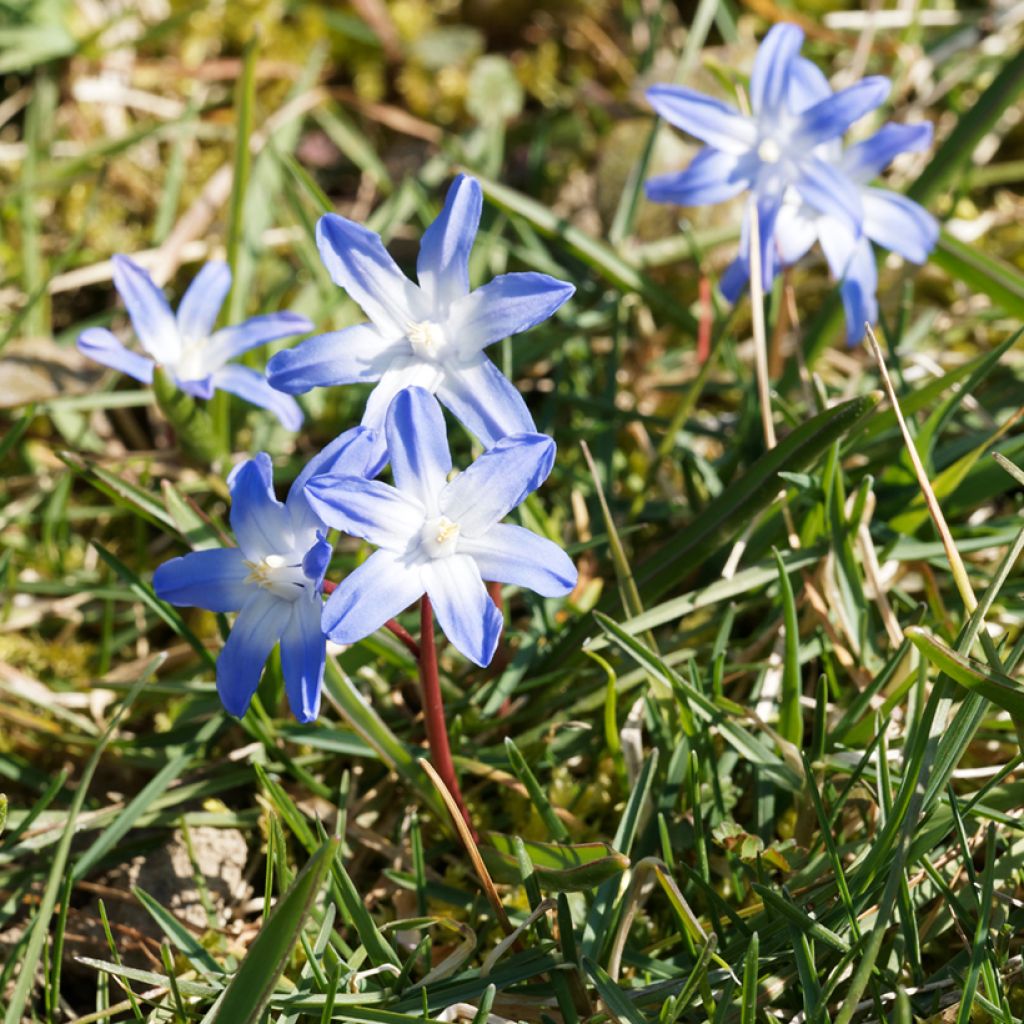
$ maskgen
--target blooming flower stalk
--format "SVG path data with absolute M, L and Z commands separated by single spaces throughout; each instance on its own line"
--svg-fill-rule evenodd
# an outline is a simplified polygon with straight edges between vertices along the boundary
M 841 223 L 855 238 L 860 236 L 864 215 L 860 191 L 823 155 L 822 147 L 840 137 L 850 125 L 881 103 L 889 92 L 889 79 L 872 76 L 837 93 L 829 92 L 810 103 L 796 102 L 823 77 L 813 64 L 799 56 L 804 33 L 792 23 L 773 26 L 758 49 L 750 82 L 750 115 L 691 89 L 659 84 L 646 91 L 652 107 L 670 123 L 707 143 L 684 171 L 652 178 L 645 185 L 650 200 L 690 206 L 723 201 L 751 191 L 758 220 L 764 287 L 769 287 L 776 270 L 775 225 L 787 194 L 792 190 L 811 208 Z
M 324 606 L 322 626 L 329 638 L 342 643 L 357 642 L 427 593 L 443 632 L 460 652 L 481 667 L 490 663 L 502 629 L 502 616 L 486 592 L 484 580 L 523 586 L 549 598 L 566 595 L 574 588 L 578 574 L 571 560 L 556 544 L 521 527 L 499 522 L 548 477 L 556 449 L 550 438 L 531 432 L 505 437 L 449 483 L 452 465 L 441 408 L 427 390 L 416 387 L 399 392 L 387 412 L 385 430 L 395 486 L 333 471 L 316 473 L 306 486 L 309 503 L 325 523 L 378 545 L 379 550 L 341 582 Z
M 230 392 L 273 413 L 287 429 L 297 430 L 304 419 L 296 400 L 272 388 L 261 374 L 250 368 L 229 362 L 236 356 L 270 341 L 310 331 L 314 325 L 304 317 L 287 311 L 254 317 L 239 324 L 218 330 L 213 329 L 231 284 L 231 271 L 225 262 L 209 261 L 198 273 L 183 296 L 176 314 L 172 312 L 164 295 L 144 269 L 124 255 L 113 256 L 114 285 L 124 301 L 145 355 L 126 349 L 110 330 L 96 327 L 83 331 L 78 340 L 78 349 L 89 358 L 151 385 L 155 366 L 162 366 L 180 389 L 195 398 L 209 399 L 217 389 Z
M 311 475 L 319 471 L 346 474 L 346 479 L 361 479 L 373 454 L 374 441 L 370 432 L 358 427 L 344 433 L 307 464 L 293 484 L 283 505 L 274 495 L 270 457 L 262 452 L 236 467 L 228 478 L 232 499 L 230 519 L 239 547 L 201 550 L 168 561 L 156 569 L 153 581 L 156 595 L 174 605 L 191 605 L 217 612 L 239 611 L 230 635 L 217 660 L 217 689 L 226 711 L 239 717 L 245 714 L 271 651 L 280 642 L 281 666 L 290 707 L 297 720 L 308 723 L 317 717 L 325 662 L 325 640 L 321 627 L 323 577 L 331 554 L 323 523 L 306 500 L 305 487 Z
M 333 280 L 361 306 L 369 321 L 313 338 L 273 356 L 268 366 L 270 384 L 282 391 L 297 395 L 314 387 L 378 381 L 368 400 L 362 423 L 381 434 L 380 447 L 383 456 L 383 426 L 392 398 L 405 387 L 418 386 L 434 394 L 488 448 L 507 435 L 536 430 L 522 396 L 483 352 L 488 345 L 530 328 L 551 316 L 574 292 L 573 286 L 542 273 L 507 273 L 470 292 L 468 260 L 481 216 L 482 194 L 478 181 L 461 175 L 451 185 L 442 212 L 423 235 L 417 265 L 417 285 L 408 279 L 394 262 L 376 232 L 331 213 L 319 220 L 316 233 L 321 257 Z

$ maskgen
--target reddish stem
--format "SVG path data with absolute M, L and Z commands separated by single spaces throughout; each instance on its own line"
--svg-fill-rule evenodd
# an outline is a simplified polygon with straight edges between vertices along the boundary
M 450 749 L 438 672 L 432 608 L 428 597 L 425 593 L 421 600 L 421 623 L 419 671 L 423 697 L 423 709 L 428 742 L 433 766 L 456 803 L 466 824 L 475 840 L 477 836 L 461 793 Z
M 420 649 L 419 645 L 409 632 L 394 619 L 390 619 L 384 625 L 392 634 L 404 644 L 414 658 L 420 660 Z M 324 579 L 323 584 L 323 592 L 329 595 L 337 588 L 337 583 Z

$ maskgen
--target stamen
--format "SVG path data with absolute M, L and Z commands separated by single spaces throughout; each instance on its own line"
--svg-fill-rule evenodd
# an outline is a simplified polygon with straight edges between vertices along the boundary
M 407 336 L 415 354 L 428 359 L 436 359 L 446 344 L 446 339 L 441 325 L 433 321 L 426 320 L 415 323 L 410 323 L 407 327 Z
M 450 556 L 455 553 L 460 529 L 459 524 L 442 515 L 425 522 L 420 535 L 421 546 L 425 553 L 432 559 Z
M 270 553 L 258 562 L 248 561 L 244 563 L 251 571 L 245 582 L 255 584 L 271 592 L 274 596 L 287 600 L 296 600 L 310 581 L 304 573 L 301 561 L 292 563 L 284 556 Z

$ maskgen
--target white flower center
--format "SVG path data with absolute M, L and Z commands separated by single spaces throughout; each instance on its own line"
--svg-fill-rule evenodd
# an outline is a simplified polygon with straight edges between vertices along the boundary
M 414 353 L 424 359 L 435 360 L 439 357 L 447 345 L 447 340 L 441 325 L 431 320 L 425 320 L 420 322 L 412 323 L 407 327 L 407 335 Z
M 183 338 L 181 340 L 181 354 L 173 365 L 173 370 L 176 377 L 181 380 L 193 381 L 205 378 L 209 372 L 206 366 L 206 357 L 210 343 L 208 338 Z
M 292 558 L 270 553 L 258 562 L 246 561 L 245 564 L 251 571 L 245 582 L 254 583 L 271 592 L 274 596 L 285 600 L 294 601 L 300 597 L 310 581 L 303 571 L 301 558 L 297 555 Z
M 763 163 L 770 164 L 774 164 L 779 163 L 782 158 L 782 150 L 779 143 L 775 138 L 767 137 L 761 140 L 757 149 L 757 156 Z
M 443 515 L 427 520 L 420 531 L 420 539 L 421 549 L 432 559 L 447 557 L 455 553 L 460 530 L 460 526 Z

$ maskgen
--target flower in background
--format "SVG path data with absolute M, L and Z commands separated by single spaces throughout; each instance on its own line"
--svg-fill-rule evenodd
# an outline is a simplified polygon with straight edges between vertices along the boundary
M 311 505 L 324 522 L 376 544 L 380 549 L 340 583 L 323 608 L 323 629 L 330 639 L 349 644 L 364 638 L 426 593 L 443 631 L 459 651 L 481 667 L 490 663 L 502 629 L 502 615 L 488 596 L 483 580 L 523 586 L 547 597 L 565 596 L 574 588 L 578 574 L 571 560 L 556 544 L 521 527 L 499 522 L 545 480 L 553 463 L 556 445 L 546 436 L 528 432 L 504 438 L 449 483 L 451 463 L 443 415 L 435 399 L 421 387 L 400 391 L 386 414 L 385 433 L 395 485 L 323 471 L 310 478 L 306 491 Z
M 298 721 L 311 722 L 318 714 L 325 659 L 325 639 L 321 630 L 323 576 L 331 555 L 323 524 L 306 499 L 305 486 L 313 472 L 334 472 L 360 481 L 373 454 L 374 440 L 371 433 L 359 427 L 345 432 L 308 463 L 293 484 L 283 505 L 274 495 L 270 457 L 263 451 L 235 468 L 228 479 L 232 499 L 230 519 L 239 547 L 199 550 L 159 565 L 152 580 L 158 597 L 172 604 L 197 606 L 216 612 L 239 611 L 230 635 L 217 660 L 217 687 L 222 703 L 230 714 L 244 716 L 271 650 L 280 642 L 281 666 L 290 707 Z
M 450 187 L 443 210 L 423 235 L 417 265 L 418 285 L 411 282 L 388 254 L 379 235 L 354 222 L 330 213 L 319 220 L 316 232 L 320 254 L 333 280 L 359 304 L 370 321 L 306 340 L 294 348 L 277 353 L 268 364 L 270 384 L 291 395 L 306 392 L 313 387 L 379 381 L 369 397 L 362 423 L 381 434 L 389 404 L 398 392 L 409 386 L 423 387 L 437 397 L 488 448 L 507 435 L 536 430 L 522 396 L 483 352 L 488 345 L 525 330 L 550 317 L 574 293 L 574 286 L 538 272 L 507 273 L 470 292 L 468 262 L 481 215 L 482 195 L 478 181 L 460 175 Z
M 214 326 L 231 284 L 231 271 L 223 261 L 207 262 L 192 281 L 181 300 L 176 315 L 171 310 L 164 295 L 145 270 L 123 254 L 113 256 L 113 278 L 146 355 L 127 350 L 107 328 L 89 328 L 80 334 L 77 347 L 84 355 L 150 385 L 155 364 L 165 369 L 181 390 L 196 398 L 209 399 L 217 389 L 227 391 L 274 413 L 284 426 L 296 431 L 304 419 L 296 400 L 273 389 L 258 371 L 239 365 L 228 365 L 230 359 L 267 342 L 312 330 L 314 326 L 304 317 L 287 311 L 254 317 L 240 324 L 214 331 Z
M 768 289 L 776 269 L 775 225 L 788 192 L 795 191 L 806 205 L 838 222 L 856 238 L 861 232 L 864 214 L 860 190 L 825 157 L 821 147 L 839 138 L 851 124 L 881 103 L 889 92 L 889 80 L 873 76 L 837 93 L 830 92 L 809 104 L 795 101 L 822 76 L 814 65 L 798 56 L 804 33 L 793 24 L 778 24 L 769 31 L 758 50 L 750 82 L 750 116 L 731 106 L 687 88 L 659 84 L 647 90 L 647 98 L 658 114 L 674 126 L 692 134 L 707 144 L 684 171 L 652 178 L 645 185 L 650 200 L 691 206 L 728 200 L 749 189 L 757 215 L 764 286 Z M 744 245 L 749 246 L 749 225 L 744 221 Z
M 936 220 L 918 204 L 903 195 L 868 185 L 899 153 L 928 149 L 933 138 L 930 123 L 907 125 L 889 123 L 867 139 L 843 150 L 838 139 L 820 148 L 820 152 L 858 193 L 863 213 L 862 231 L 856 234 L 838 218 L 821 212 L 805 201 L 797 189 L 788 189 L 775 223 L 773 242 L 781 265 L 791 265 L 803 257 L 818 240 L 833 275 L 839 282 L 845 312 L 848 345 L 861 341 L 867 323 L 874 323 L 878 318 L 877 267 L 872 241 L 917 264 L 925 263 L 940 233 Z M 807 109 L 832 94 L 826 79 L 812 63 L 799 59 L 790 82 L 790 103 L 797 109 Z M 723 275 L 719 285 L 726 298 L 735 302 L 749 278 L 749 247 L 742 243 L 738 257 Z

